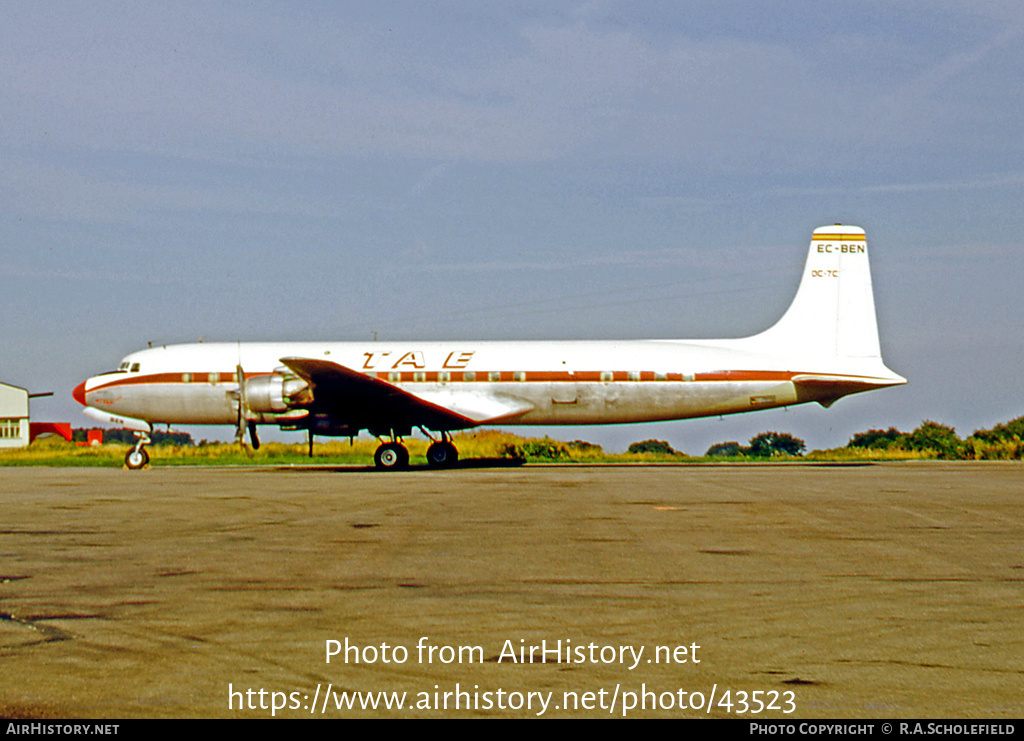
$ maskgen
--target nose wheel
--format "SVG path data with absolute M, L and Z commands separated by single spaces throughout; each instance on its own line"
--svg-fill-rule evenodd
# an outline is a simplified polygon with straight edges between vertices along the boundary
M 149 456 L 144 446 L 151 442 L 149 436 L 144 433 L 136 433 L 138 438 L 134 447 L 125 455 L 125 466 L 131 470 L 138 470 L 144 468 L 149 462 Z

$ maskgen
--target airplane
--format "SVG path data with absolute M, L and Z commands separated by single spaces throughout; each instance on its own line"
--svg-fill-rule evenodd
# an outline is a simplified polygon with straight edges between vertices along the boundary
M 247 430 L 253 448 L 259 448 L 258 424 L 307 432 L 311 456 L 314 435 L 352 437 L 365 430 L 382 441 L 374 456 L 377 470 L 406 469 L 410 455 L 401 440 L 418 428 L 433 441 L 425 454 L 430 467 L 452 467 L 459 457 L 450 433 L 483 425 L 588 425 L 650 422 L 725 415 L 816 402 L 827 408 L 846 395 L 907 383 L 905 379 L 887 368 L 881 357 L 865 231 L 858 227 L 838 224 L 814 229 L 802 278 L 792 303 L 778 322 L 760 334 L 738 339 L 589 341 L 205 343 L 159 346 L 128 354 L 116 370 L 91 377 L 74 388 L 73 395 L 91 419 L 133 429 L 139 439 L 124 460 L 130 470 L 147 465 L 149 436 L 156 424 L 233 425 L 241 443 Z

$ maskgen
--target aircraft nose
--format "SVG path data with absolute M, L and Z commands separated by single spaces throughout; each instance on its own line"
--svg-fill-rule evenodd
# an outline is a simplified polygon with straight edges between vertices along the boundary
M 82 405 L 85 406 L 87 405 L 85 395 L 85 390 L 86 382 L 82 382 L 73 390 L 72 395 L 74 399 Z

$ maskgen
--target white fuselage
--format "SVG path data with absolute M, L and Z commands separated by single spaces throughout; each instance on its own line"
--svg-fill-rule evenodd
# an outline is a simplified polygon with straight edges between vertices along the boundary
M 874 378 L 854 363 L 843 369 L 808 358 L 802 363 L 745 352 L 728 346 L 739 341 L 647 341 L 569 342 L 213 343 L 159 347 L 134 353 L 124 358 L 119 371 L 92 377 L 84 385 L 84 402 L 92 408 L 157 424 L 234 424 L 237 418 L 238 366 L 247 379 L 281 370 L 283 357 L 322 358 L 384 380 L 403 390 L 478 422 L 533 425 L 605 424 L 680 419 L 737 413 L 815 400 L 798 397 L 794 376 L 842 372 L 854 378 Z M 273 423 L 279 416 L 265 413 L 259 421 Z

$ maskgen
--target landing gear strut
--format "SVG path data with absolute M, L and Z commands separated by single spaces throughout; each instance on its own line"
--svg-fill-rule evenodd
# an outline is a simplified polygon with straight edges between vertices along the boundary
M 128 469 L 135 470 L 141 469 L 149 463 L 149 457 L 144 446 L 151 443 L 150 437 L 145 432 L 136 432 L 137 441 L 134 447 L 125 455 L 125 465 Z

